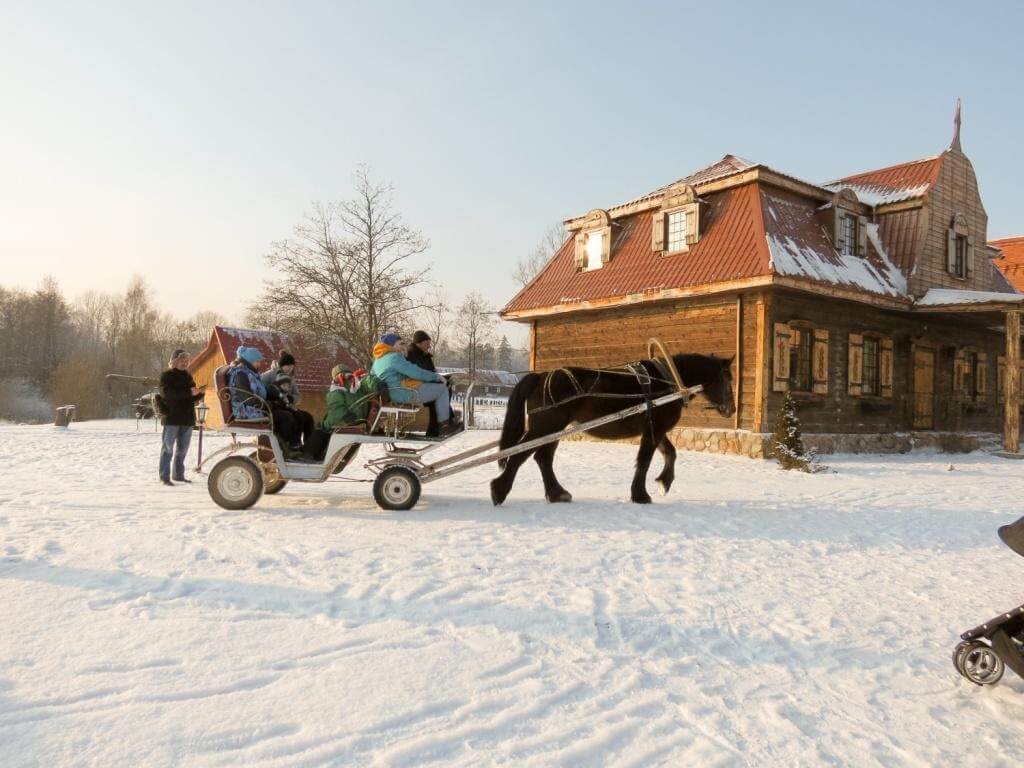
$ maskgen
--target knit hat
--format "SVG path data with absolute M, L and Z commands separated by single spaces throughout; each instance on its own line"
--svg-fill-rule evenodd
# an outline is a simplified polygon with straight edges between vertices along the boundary
M 331 372 L 331 379 L 335 380 L 341 375 L 347 374 L 351 372 L 351 368 L 347 365 L 342 363 L 335 366 L 334 367 Z
M 187 356 L 186 350 L 180 348 L 175 350 L 170 357 L 169 366 L 173 366 L 178 359 L 182 357 Z
M 412 340 L 414 344 L 418 344 L 427 341 L 431 341 L 431 338 L 428 333 L 422 330 L 417 330 L 414 334 Z
M 294 356 L 290 352 L 282 350 L 280 353 L 277 360 L 279 368 L 288 365 L 295 365 L 296 362 Z
M 242 346 L 237 349 L 237 357 L 251 364 L 254 364 L 264 359 L 258 348 Z
M 290 386 L 294 383 L 292 377 L 285 375 L 278 375 L 274 380 L 274 384 L 278 386 L 286 385 Z
M 393 346 L 402 339 L 398 333 L 390 332 L 383 335 L 380 340 L 380 342 L 388 346 Z

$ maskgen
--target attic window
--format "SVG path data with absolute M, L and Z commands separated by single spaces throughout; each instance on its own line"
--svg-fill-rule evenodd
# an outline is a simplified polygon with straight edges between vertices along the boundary
M 687 243 L 687 213 L 684 209 L 667 213 L 667 250 L 670 252 L 685 250 Z
M 957 277 L 962 278 L 966 277 L 966 268 L 968 239 L 966 235 L 955 235 L 955 242 L 952 267 L 952 274 Z
M 857 249 L 857 218 L 850 214 L 844 213 L 840 213 L 839 241 L 838 248 L 843 255 L 851 255 L 855 253 Z
M 585 245 L 586 259 L 585 271 L 600 269 L 603 265 L 602 256 L 604 249 L 604 231 L 597 231 L 586 233 L 586 241 Z

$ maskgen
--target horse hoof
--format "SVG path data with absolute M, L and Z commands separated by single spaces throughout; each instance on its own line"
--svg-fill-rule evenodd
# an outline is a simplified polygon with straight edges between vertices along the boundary
M 647 494 L 643 495 L 635 495 L 631 498 L 633 503 L 642 504 L 652 504 L 652 498 Z
M 503 492 L 497 487 L 497 481 L 492 481 L 490 489 L 491 500 L 493 505 L 497 506 L 501 505 L 507 496 L 507 491 Z
M 661 495 L 667 495 L 671 487 L 671 482 L 666 481 L 661 479 L 659 479 L 656 481 L 661 490 Z
M 547 499 L 549 503 L 569 503 L 574 500 L 570 492 L 564 490 L 553 496 L 548 496 Z

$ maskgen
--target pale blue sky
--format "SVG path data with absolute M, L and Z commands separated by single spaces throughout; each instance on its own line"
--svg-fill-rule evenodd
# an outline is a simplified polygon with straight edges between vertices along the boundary
M 478 288 L 498 306 L 515 293 L 510 268 L 552 222 L 643 193 L 732 152 L 815 182 L 936 153 L 949 144 L 954 97 L 964 98 L 963 146 L 977 169 L 993 237 L 1024 233 L 1021 149 L 1024 3 L 505 3 L 98 3 L 0 2 L 0 284 L 33 287 L 46 273 L 56 274 L 70 295 L 91 288 L 119 290 L 133 271 L 149 277 L 164 308 L 182 316 L 209 307 L 239 318 L 245 302 L 259 292 L 268 242 L 286 236 L 314 199 L 334 200 L 348 193 L 353 166 L 366 161 L 378 177 L 392 181 L 407 221 L 430 237 L 434 276 L 454 297 Z

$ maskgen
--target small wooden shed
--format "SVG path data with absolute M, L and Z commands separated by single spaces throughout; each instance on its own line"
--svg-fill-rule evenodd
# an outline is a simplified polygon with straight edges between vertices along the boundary
M 215 326 L 206 347 L 193 358 L 189 368 L 198 386 L 207 385 L 206 403 L 210 408 L 207 418 L 206 427 L 215 428 L 223 427 L 214 381 L 214 373 L 217 368 L 234 360 L 240 346 L 257 347 L 265 358 L 257 367 L 260 372 L 266 371 L 281 351 L 286 350 L 296 358 L 294 378 L 301 394 L 300 407 L 310 412 L 318 422 L 326 411 L 325 397 L 331 383 L 330 373 L 335 364 L 344 363 L 354 368 L 360 367 L 340 339 L 314 345 L 306 342 L 302 336 L 261 330 Z

